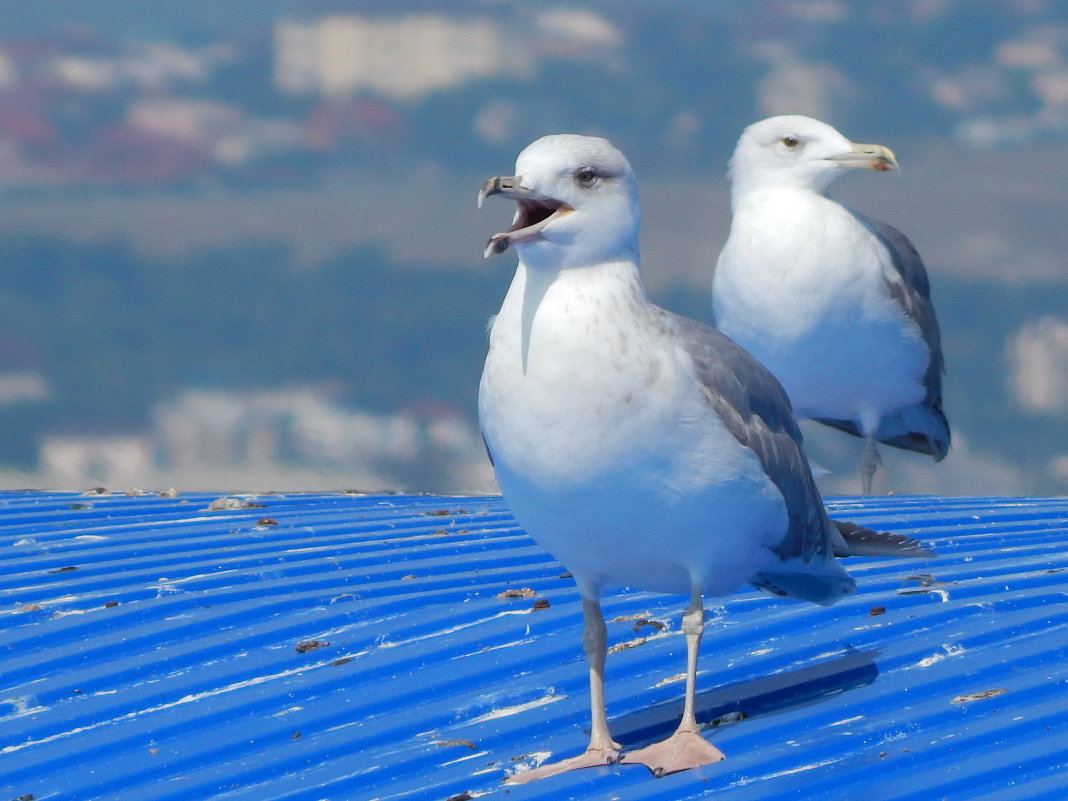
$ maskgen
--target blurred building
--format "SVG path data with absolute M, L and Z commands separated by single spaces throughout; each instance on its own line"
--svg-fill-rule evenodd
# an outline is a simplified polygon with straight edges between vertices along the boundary
M 28 401 L 33 402 L 45 401 L 51 398 L 53 394 L 52 388 L 46 377 L 41 372 L 30 370 L 1 370 L 0 375 L 0 406 Z
M 499 24 L 487 18 L 464 19 L 434 14 L 418 14 L 399 17 L 368 18 L 356 15 L 333 15 L 306 22 L 283 20 L 275 25 L 275 63 L 274 80 L 276 87 L 286 92 L 344 96 L 363 93 L 375 94 L 398 100 L 414 99 L 433 91 L 455 88 L 472 79 L 526 74 L 533 67 L 532 54 L 507 35 Z
M 94 485 L 107 484 L 126 487 L 141 486 L 145 478 L 153 475 L 152 448 L 148 437 L 140 434 L 116 435 L 87 435 L 72 434 L 49 436 L 42 441 L 40 451 L 40 474 L 47 477 L 48 488 L 65 489 L 84 489 Z
M 443 405 L 430 405 L 389 414 L 377 414 L 340 404 L 319 388 L 298 387 L 290 389 L 258 391 L 189 389 L 155 407 L 146 430 L 113 434 L 59 433 L 46 436 L 40 443 L 38 472 L 31 475 L 9 472 L 2 482 L 14 486 L 33 485 L 53 489 L 83 489 L 97 485 L 113 489 L 143 488 L 289 490 L 325 487 L 453 492 L 487 492 L 495 488 L 479 431 L 456 411 Z

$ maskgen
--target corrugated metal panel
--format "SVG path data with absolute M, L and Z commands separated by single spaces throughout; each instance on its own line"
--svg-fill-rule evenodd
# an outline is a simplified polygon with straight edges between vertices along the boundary
M 859 591 L 829 610 L 748 593 L 712 601 L 699 681 L 701 717 L 723 721 L 708 737 L 729 755 L 726 762 L 658 780 L 638 765 L 577 772 L 519 788 L 500 788 L 503 772 L 546 755 L 574 754 L 586 745 L 586 668 L 580 652 L 581 613 L 573 583 L 515 525 L 498 499 L 332 495 L 262 495 L 252 508 L 208 511 L 211 494 L 172 498 L 2 492 L 0 499 L 0 799 L 314 801 L 321 799 L 465 799 L 493 793 L 519 799 L 677 799 L 725 797 L 732 799 L 998 800 L 1062 799 L 1068 762 L 1068 504 L 1067 500 L 900 497 L 838 500 L 830 504 L 835 515 L 926 539 L 940 551 L 935 561 L 851 560 Z M 619 592 L 604 599 L 612 652 L 608 667 L 609 711 L 615 737 L 631 747 L 668 734 L 680 710 L 684 645 L 677 622 L 686 598 Z

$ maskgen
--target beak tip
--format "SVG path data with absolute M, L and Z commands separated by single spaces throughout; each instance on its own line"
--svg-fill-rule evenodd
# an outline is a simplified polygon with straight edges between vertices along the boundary
M 501 177 L 491 177 L 484 182 L 480 188 L 478 195 L 477 207 L 481 208 L 486 198 L 490 196 L 501 192 Z
M 486 244 L 483 254 L 484 258 L 488 258 L 505 252 L 509 247 L 511 243 L 509 237 L 505 236 L 494 236 Z

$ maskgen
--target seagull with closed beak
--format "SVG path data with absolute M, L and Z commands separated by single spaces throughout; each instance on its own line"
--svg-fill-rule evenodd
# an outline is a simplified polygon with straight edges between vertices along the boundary
M 854 589 L 854 582 L 835 557 L 859 553 L 919 557 L 929 553 L 913 540 L 830 520 L 815 487 L 787 396 L 771 373 L 717 330 L 658 308 L 647 299 L 639 272 L 638 235 L 640 212 L 635 176 L 625 156 L 605 139 L 567 134 L 539 138 L 519 154 L 515 175 L 491 178 L 482 187 L 478 202 L 496 194 L 517 202 L 513 226 L 489 239 L 486 256 L 516 249 L 520 262 L 500 311 L 493 321 L 479 396 L 480 423 L 503 497 L 522 528 L 567 567 L 578 584 L 584 616 L 583 646 L 589 662 L 592 735 L 585 753 L 510 776 L 508 782 L 521 783 L 584 767 L 639 763 L 662 775 L 719 761 L 724 755 L 702 737 L 695 715 L 695 686 L 698 650 L 704 627 L 703 595 L 721 596 L 749 584 L 767 592 L 827 605 Z M 625 754 L 609 733 L 603 688 L 607 633 L 599 599 L 603 588 L 621 586 L 690 596 L 682 624 L 688 648 L 683 718 L 671 738 Z
M 850 169 L 895 170 L 898 163 L 892 151 L 880 145 L 854 144 L 829 125 L 805 116 L 779 116 L 756 122 L 742 133 L 730 163 L 733 220 L 729 237 L 719 257 L 713 277 L 712 298 L 714 325 L 767 366 L 785 387 L 799 418 L 811 418 L 865 440 L 860 466 L 863 493 L 870 494 L 874 474 L 881 463 L 876 442 L 944 459 L 950 445 L 950 430 L 942 408 L 943 353 L 926 270 L 913 244 L 899 230 L 846 208 L 824 195 L 830 183 Z

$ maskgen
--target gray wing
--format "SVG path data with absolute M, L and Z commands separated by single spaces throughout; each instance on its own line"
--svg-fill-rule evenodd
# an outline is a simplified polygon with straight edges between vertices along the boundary
M 659 310 L 663 317 L 663 324 L 677 336 L 693 360 L 706 398 L 734 437 L 755 452 L 768 476 L 783 495 L 789 516 L 789 526 L 786 536 L 774 551 L 784 560 L 801 556 L 806 562 L 816 556 L 830 556 L 833 548 L 831 526 L 802 447 L 802 438 L 787 395 L 775 377 L 752 356 L 719 331 L 696 321 Z
M 944 372 L 944 362 L 939 325 L 930 296 L 930 284 L 925 266 L 919 254 L 908 238 L 893 226 L 853 212 L 856 217 L 886 246 L 891 256 L 896 273 L 888 282 L 888 288 L 891 295 L 909 318 L 916 322 L 930 353 L 930 361 L 925 379 L 928 397 L 941 397 L 941 377 Z
M 887 290 L 908 318 L 915 322 L 928 349 L 929 359 L 924 377 L 925 397 L 920 403 L 885 417 L 875 435 L 878 440 L 892 446 L 931 454 L 938 461 L 948 452 L 951 437 L 948 422 L 942 409 L 942 376 L 945 371 L 939 324 L 930 297 L 930 284 L 925 266 L 919 254 L 908 238 L 894 227 L 851 210 L 852 214 L 880 240 L 889 252 L 895 272 L 887 281 Z M 858 436 L 863 436 L 854 422 L 819 418 L 819 421 Z

